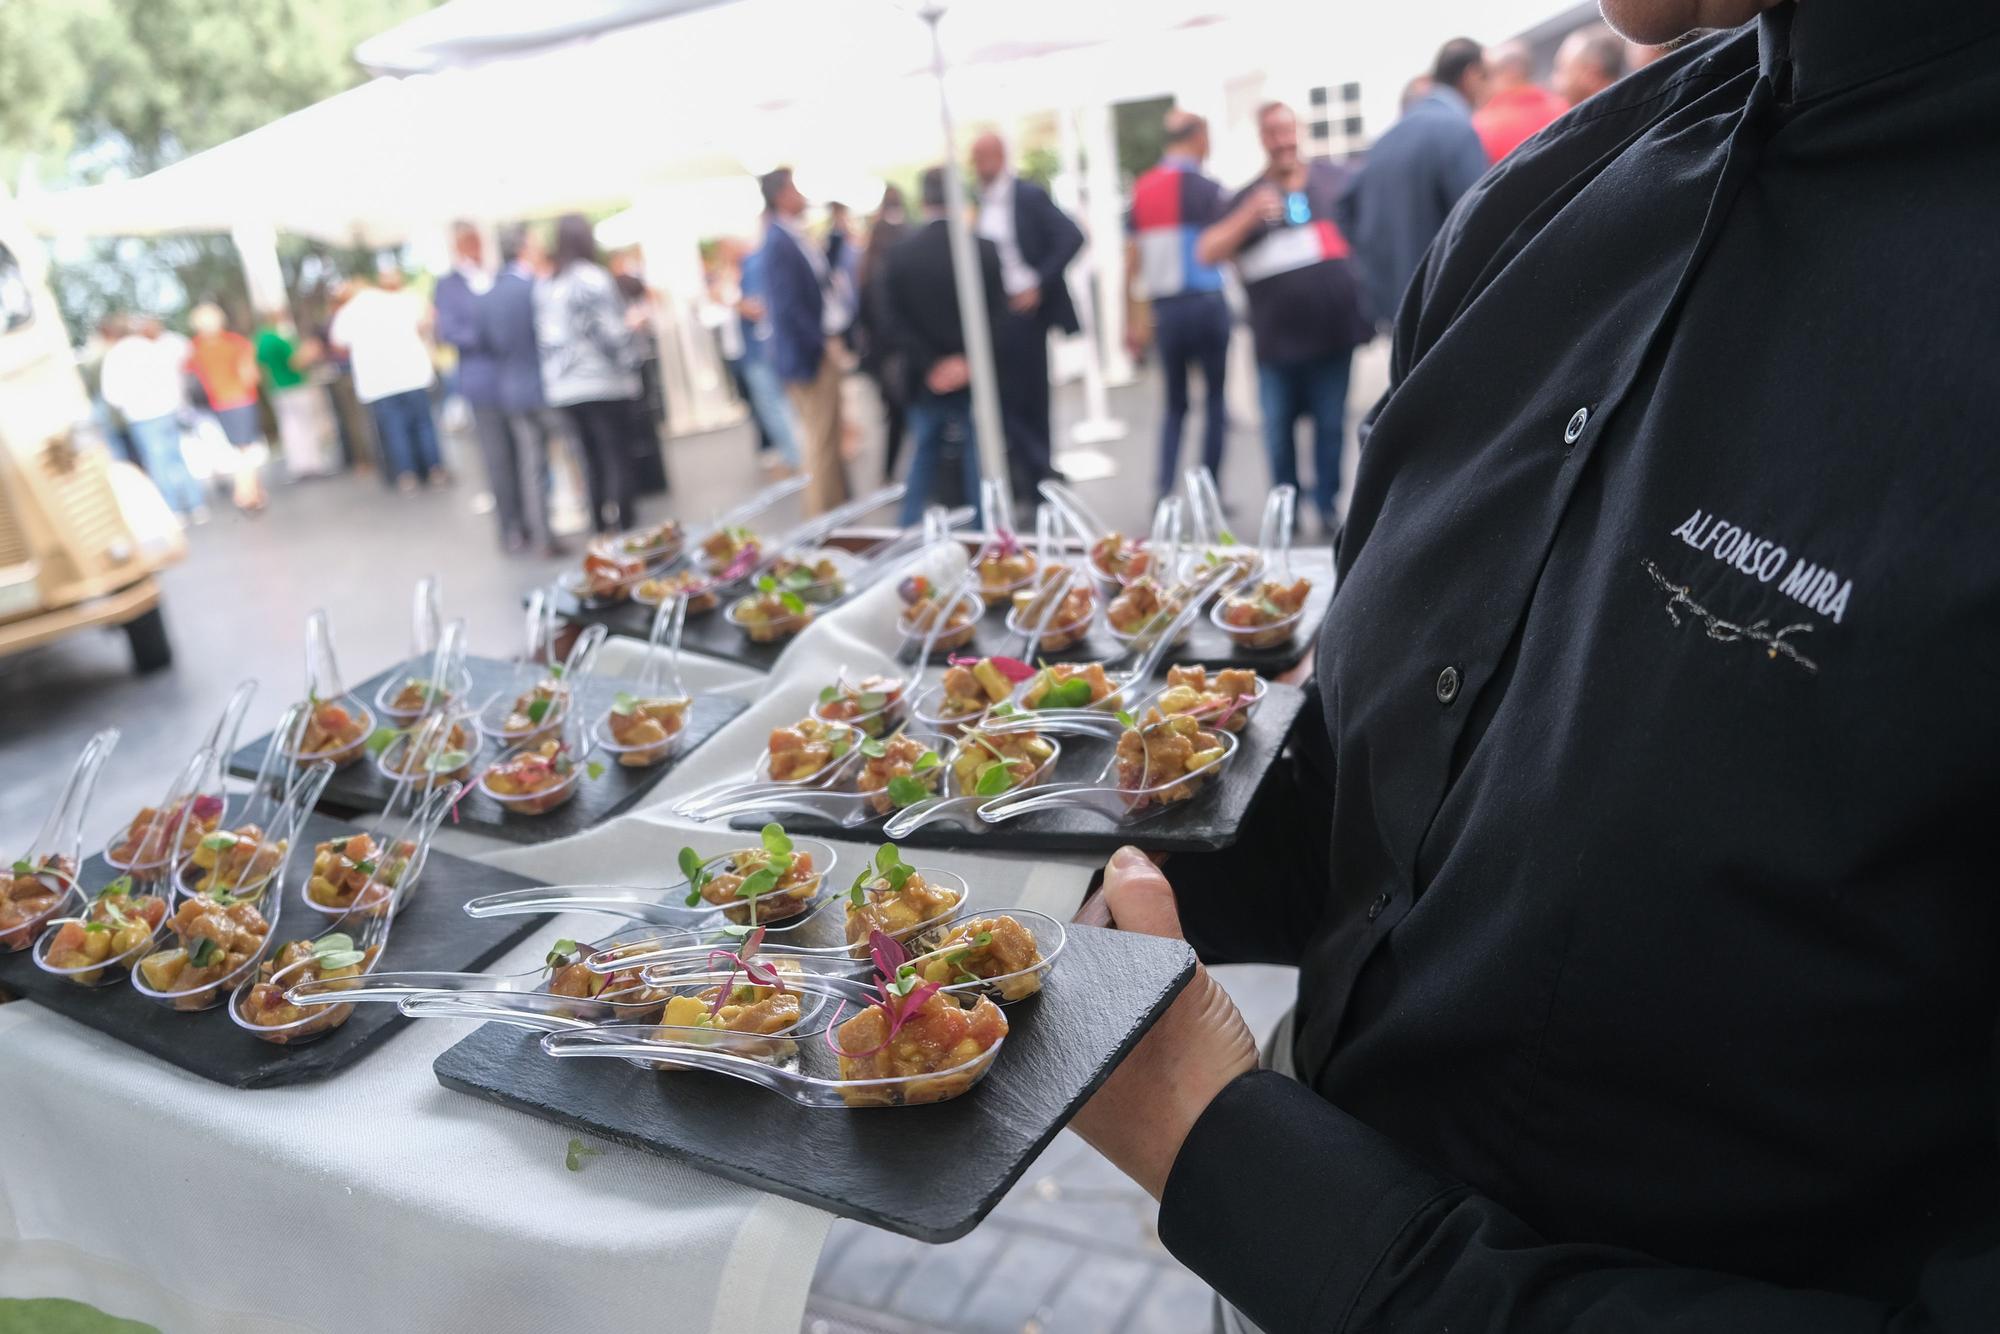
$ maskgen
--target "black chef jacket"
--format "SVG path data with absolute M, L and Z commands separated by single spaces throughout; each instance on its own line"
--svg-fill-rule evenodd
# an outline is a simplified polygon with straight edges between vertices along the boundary
M 2000 1330 L 1996 1045 L 2000 1012 L 2000 393 L 2000 6 L 1980 0 L 1805 0 L 1648 68 L 1589 100 L 1500 164 L 1458 207 L 1415 279 L 1397 322 L 1390 389 L 1373 414 L 1338 558 L 1342 579 L 1317 649 L 1324 747 L 1249 820 L 1236 852 L 1170 864 L 1191 939 L 1207 956 L 1300 964 L 1296 1084 L 1269 1072 L 1236 1079 L 1198 1120 L 1165 1186 L 1160 1229 L 1171 1250 L 1267 1330 L 1752 1333 Z

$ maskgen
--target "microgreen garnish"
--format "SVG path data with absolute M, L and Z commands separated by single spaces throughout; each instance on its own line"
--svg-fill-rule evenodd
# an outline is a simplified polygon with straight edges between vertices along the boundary
M 545 957 L 545 962 L 551 969 L 566 966 L 579 949 L 578 942 L 567 937 L 555 942 Z
M 886 790 L 895 806 L 899 808 L 904 808 L 929 798 L 932 794 L 930 788 L 921 781 L 911 776 L 899 775 L 889 779 Z
M 611 711 L 621 716 L 629 716 L 636 710 L 638 701 L 630 692 L 619 691 L 614 697 Z
M 205 850 L 218 851 L 227 849 L 235 845 L 240 840 L 236 834 L 226 831 L 222 831 L 209 835 L 202 839 L 200 846 Z
M 684 902 L 691 907 L 701 902 L 701 890 L 715 875 L 704 866 L 704 860 L 695 849 L 683 846 L 678 855 L 678 864 L 689 885 L 689 890 Z
M 861 750 L 864 756 L 871 758 L 883 758 L 886 754 L 886 743 L 882 738 L 870 737 L 861 742 Z
M 401 735 L 396 729 L 381 727 L 371 732 L 364 744 L 366 751 L 371 755 L 379 755 Z
M 1238 540 L 1235 536 L 1232 531 L 1227 528 L 1224 528 L 1218 531 L 1218 539 L 1221 544 L 1226 546 L 1238 544 Z
M 941 763 L 939 756 L 933 751 L 927 750 L 913 762 L 913 771 L 920 773 L 936 767 Z
M 365 877 L 376 875 L 377 863 L 372 859 L 365 859 L 355 864 L 355 870 Z
M 781 583 L 786 589 L 795 590 L 812 587 L 817 581 L 813 570 L 804 566 L 800 566 L 786 572 Z
M 540 724 L 546 716 L 553 702 L 548 696 L 540 696 L 530 702 L 525 712 L 531 723 Z
M 24 858 L 16 860 L 12 865 L 12 873 L 17 876 L 30 876 L 37 873 L 37 869 L 33 863 Z
M 580 1138 L 572 1137 L 568 1142 L 565 1157 L 565 1168 L 571 1172 L 581 1172 L 585 1160 L 602 1154 L 602 1150 L 586 1145 Z
M 915 868 L 902 861 L 899 850 L 895 844 L 887 843 L 878 848 L 871 864 L 863 867 L 850 887 L 849 896 L 852 903 L 857 906 L 865 904 L 868 883 L 879 878 L 887 881 L 892 891 L 900 891 L 915 872 Z
M 208 897 L 215 904 L 225 908 L 233 905 L 239 901 L 238 897 L 225 888 L 217 888 L 209 893 Z
M 1090 702 L 1091 687 L 1088 681 L 1079 676 L 1073 676 L 1064 680 L 1052 682 L 1043 694 L 1042 703 L 1047 706 L 1063 708 L 1087 706 Z
M 849 733 L 843 732 L 832 737 L 828 743 L 830 758 L 837 760 L 846 756 L 853 747 L 853 742 Z
M 1134 729 L 1138 726 L 1132 714 L 1124 710 L 1118 710 L 1116 716 L 1121 725 L 1128 729 Z
M 458 749 L 447 749 L 431 756 L 426 762 L 425 768 L 433 774 L 454 772 L 469 762 L 470 756 L 466 751 Z
M 552 679 L 562 680 L 566 669 L 564 664 L 558 663 L 551 663 L 548 667 L 548 673 Z
M 789 591 L 779 593 L 779 601 L 783 607 L 794 615 L 804 614 L 807 605 L 796 593 Z
M 127 896 L 132 892 L 133 884 L 130 875 L 121 875 L 105 885 L 97 894 L 98 900 Z
M 1000 760 L 987 761 L 979 770 L 975 786 L 975 794 L 982 797 L 997 796 L 1009 790 L 1014 784 L 1013 775 L 1006 761 Z
M 837 685 L 828 685 L 821 690 L 818 695 L 818 702 L 822 705 L 830 704 L 841 696 L 841 688 Z
M 189 951 L 188 958 L 191 965 L 198 968 L 206 967 L 221 950 L 213 938 L 203 937 Z
M 588 779 L 594 781 L 602 777 L 606 770 L 606 766 L 600 761 L 591 760 L 586 763 L 586 775 Z
M 727 981 L 716 989 L 716 994 L 709 1011 L 709 1018 L 715 1018 L 736 993 L 735 975 L 739 966 L 753 985 L 768 987 L 781 994 L 787 992 L 783 980 L 775 968 L 752 958 L 764 939 L 764 928 L 760 926 L 751 932 L 738 951 L 712 950 L 707 958 L 712 969 L 718 959 L 728 962 L 730 969 Z
M 858 707 L 864 712 L 876 712 L 886 707 L 888 700 L 887 693 L 879 691 L 864 691 L 859 693 L 857 701 Z
M 837 1036 L 841 1017 L 846 1007 L 844 1001 L 825 1031 L 827 1044 L 837 1055 L 850 1059 L 862 1059 L 884 1049 L 900 1029 L 940 989 L 936 983 L 919 981 L 903 947 L 892 937 L 878 929 L 870 932 L 869 943 L 877 973 L 876 986 L 881 999 L 877 1003 L 884 1012 L 887 1030 L 881 1042 L 871 1048 L 858 1052 L 849 1052 L 840 1047 Z
M 356 948 L 352 937 L 344 933 L 331 933 L 313 942 L 312 953 L 321 973 L 356 966 L 364 961 L 366 953 Z
M 91 921 L 84 925 L 83 930 L 88 934 L 107 934 L 112 928 L 103 921 Z

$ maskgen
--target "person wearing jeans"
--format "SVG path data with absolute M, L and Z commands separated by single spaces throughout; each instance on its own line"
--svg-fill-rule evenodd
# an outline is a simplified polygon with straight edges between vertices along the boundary
M 1129 271 L 1136 275 L 1138 290 L 1151 304 L 1154 340 L 1164 378 L 1166 401 L 1159 450 L 1155 495 L 1164 497 L 1175 490 L 1185 421 L 1189 408 L 1188 385 L 1190 366 L 1200 369 L 1204 393 L 1203 464 L 1219 476 L 1227 429 L 1225 379 L 1232 320 L 1219 267 L 1196 258 L 1201 233 L 1224 214 L 1223 188 L 1200 168 L 1210 149 L 1206 120 L 1182 109 L 1168 112 L 1164 126 L 1166 150 L 1160 162 L 1137 179 L 1127 220 Z M 1142 347 L 1134 340 L 1135 358 Z
M 961 441 L 964 499 L 975 506 L 980 502 L 980 465 L 968 387 L 970 378 L 946 221 L 944 169 L 933 167 L 922 173 L 921 198 L 927 221 L 891 246 L 881 275 L 883 330 L 902 356 L 914 449 L 909 466 L 901 522 L 906 526 L 917 522 L 931 502 L 945 440 L 955 430 Z M 998 249 L 992 241 L 975 237 L 990 326 L 999 316 L 1004 298 Z
M 202 488 L 187 469 L 181 450 L 181 425 L 178 416 L 170 415 L 138 421 L 128 421 L 127 429 L 138 451 L 143 468 L 159 490 L 170 509 L 184 518 L 202 519 L 207 514 Z
M 1340 484 L 1345 412 L 1352 357 L 1350 349 L 1312 361 L 1284 364 L 1261 362 L 1258 367 L 1259 391 L 1266 456 L 1273 485 L 1300 486 L 1295 428 L 1303 416 L 1311 425 L 1314 484 L 1310 493 L 1325 532 L 1331 533 Z
M 1295 113 L 1282 103 L 1269 103 L 1260 111 L 1257 124 L 1268 161 L 1265 173 L 1235 196 L 1222 220 L 1204 230 L 1196 247 L 1196 258 L 1205 263 L 1234 262 L 1245 287 L 1259 371 L 1266 451 L 1273 484 L 1298 483 L 1296 422 L 1309 415 L 1313 426 L 1314 500 L 1323 537 L 1336 530 L 1346 395 L 1353 349 L 1373 336 L 1361 279 L 1351 260 L 1348 243 L 1332 220 L 1349 174 L 1327 160 L 1306 161 L 1299 156 Z
M 543 385 L 549 405 L 561 408 L 569 421 L 582 457 L 594 533 L 615 533 L 636 523 L 635 489 L 627 461 L 632 453 L 636 428 L 629 403 L 640 395 L 639 348 L 612 276 L 598 261 L 592 224 L 580 214 L 567 214 L 558 220 L 552 274 L 534 286 L 533 297 Z
M 429 389 L 419 387 L 372 400 L 368 405 L 384 454 L 385 472 L 396 478 L 414 478 L 432 475 L 440 469 L 440 454 Z
M 181 418 L 187 407 L 183 369 L 189 355 L 188 341 L 163 329 L 157 319 L 141 316 L 116 326 L 123 332 L 106 351 L 100 370 L 100 391 L 107 404 L 123 416 L 141 464 L 171 509 L 184 519 L 203 523 L 208 515 L 201 486 L 190 474 L 181 451 Z

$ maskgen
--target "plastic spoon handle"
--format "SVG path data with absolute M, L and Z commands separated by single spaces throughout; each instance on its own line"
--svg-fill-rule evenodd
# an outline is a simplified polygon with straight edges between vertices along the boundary
M 846 828 L 863 823 L 875 815 L 865 796 L 858 794 L 814 791 L 756 797 L 705 809 L 699 819 L 705 822 L 764 811 L 810 814 L 835 821 Z
M 744 502 L 722 513 L 715 520 L 709 532 L 720 531 L 768 508 L 788 497 L 803 490 L 809 480 L 806 475 L 800 474 L 773 484 L 761 490 Z
M 471 917 L 482 918 L 574 911 L 590 911 L 632 920 L 668 925 L 684 921 L 689 911 L 678 901 L 685 896 L 679 890 L 610 886 L 540 886 L 474 897 L 463 904 L 464 911 Z
M 257 690 L 257 681 L 247 678 L 235 687 L 224 707 L 202 742 L 199 748 L 217 751 L 224 757 L 233 752 L 244 715 Z
M 367 974 L 354 978 L 307 981 L 289 989 L 285 998 L 293 1004 L 306 1005 L 354 1002 L 394 1002 L 410 995 L 432 992 L 466 992 L 511 993 L 532 991 L 540 986 L 544 975 L 540 972 L 508 975 L 467 972 L 431 971 L 398 971 Z
M 550 593 L 542 587 L 530 589 L 525 601 L 524 614 L 524 644 L 522 661 L 531 664 L 548 663 L 551 638 L 549 631 L 550 613 L 553 603 Z
M 101 729 L 86 741 L 36 839 L 33 850 L 40 857 L 60 855 L 80 863 L 82 824 L 101 768 L 119 740 L 120 732 L 116 727 Z
M 321 701 L 338 700 L 347 694 L 338 666 L 333 637 L 327 612 L 323 609 L 315 609 L 309 614 L 306 624 L 306 683 L 309 697 Z
M 899 839 L 927 825 L 944 820 L 956 820 L 976 826 L 976 818 L 968 823 L 965 817 L 976 816 L 977 807 L 986 799 L 975 796 L 939 796 L 923 800 L 897 811 L 883 826 L 883 835 L 890 840 Z
M 436 576 L 428 574 L 418 579 L 414 589 L 412 615 L 412 637 L 413 655 L 420 657 L 433 651 L 438 642 L 442 624 L 440 585 Z
M 1106 535 L 1111 531 L 1107 524 L 1089 508 L 1077 493 L 1065 484 L 1052 480 L 1045 480 L 1038 485 L 1039 492 L 1048 502 L 1060 510 L 1075 529 L 1089 542 Z
M 782 539 L 778 546 L 794 547 L 816 543 L 845 524 L 862 515 L 899 501 L 906 490 L 904 483 L 893 483 L 865 496 L 846 502 L 800 525 Z
M 566 997 L 550 997 L 543 993 L 494 994 L 482 993 L 426 994 L 416 992 L 397 1001 L 399 1013 L 412 1018 L 435 1018 L 489 1021 L 538 1032 L 553 1032 L 591 1027 L 590 1021 L 559 1011 L 576 1008 L 576 1001 Z M 567 1001 L 567 1007 L 550 1006 L 549 1001 Z
M 980 729 L 999 736 L 1033 732 L 1052 732 L 1057 734 L 1117 738 L 1126 728 L 1114 714 L 1091 709 L 1053 709 L 1020 714 L 1004 718 L 989 719 Z
M 1138 656 L 1127 674 L 1126 685 L 1127 692 L 1136 692 L 1144 687 L 1163 659 L 1185 630 L 1196 618 L 1219 582 L 1217 577 L 1211 576 L 1203 582 L 1192 586 L 1180 611 L 1163 626 L 1155 627 L 1149 640 L 1143 633 L 1134 643 Z
M 1293 537 L 1297 489 L 1288 482 L 1272 488 L 1267 496 L 1260 527 L 1259 546 L 1263 551 L 1272 576 L 1288 573 L 1290 568 L 1289 556 Z

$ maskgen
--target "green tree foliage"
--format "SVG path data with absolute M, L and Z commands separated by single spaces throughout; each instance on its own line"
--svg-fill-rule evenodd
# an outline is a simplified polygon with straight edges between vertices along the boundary
M 55 188 L 150 172 L 363 82 L 367 75 L 351 60 L 354 43 L 427 8 L 434 0 L 0 0 L 0 165 L 11 179 L 29 159 L 38 180 Z M 226 237 L 94 240 L 87 259 L 57 263 L 51 275 L 64 316 L 79 338 L 111 309 L 145 309 L 172 316 L 190 301 L 213 297 L 239 309 L 244 299 L 239 264 Z

